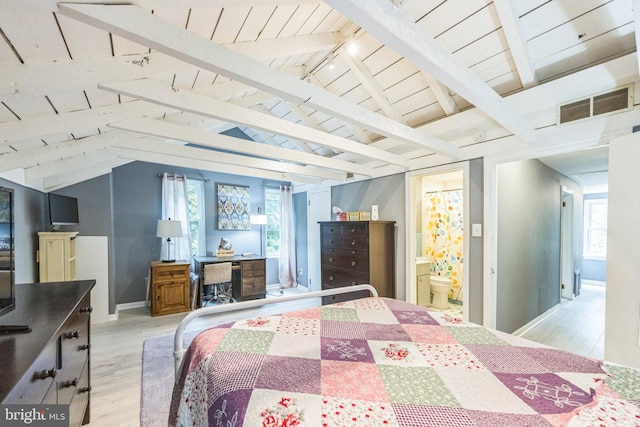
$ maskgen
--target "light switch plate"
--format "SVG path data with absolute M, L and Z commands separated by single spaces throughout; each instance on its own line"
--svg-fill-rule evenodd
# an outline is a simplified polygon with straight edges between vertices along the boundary
M 472 224 L 472 237 L 482 237 L 482 225 L 480 224 Z

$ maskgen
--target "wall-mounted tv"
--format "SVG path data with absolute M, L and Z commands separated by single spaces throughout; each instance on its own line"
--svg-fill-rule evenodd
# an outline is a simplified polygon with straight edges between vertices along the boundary
M 78 206 L 78 202 L 77 198 L 51 193 L 48 194 L 49 206 L 50 224 L 57 230 L 61 225 L 75 225 L 79 224 Z
M 0 315 L 7 313 L 15 308 L 15 271 L 14 234 L 14 215 L 13 211 L 14 207 L 14 192 L 11 188 L 0 187 Z

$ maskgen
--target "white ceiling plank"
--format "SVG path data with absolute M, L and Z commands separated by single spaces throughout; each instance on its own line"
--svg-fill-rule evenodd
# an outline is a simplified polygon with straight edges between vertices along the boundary
M 274 159 L 278 159 L 325 168 L 367 176 L 372 176 L 372 170 L 365 166 L 306 153 L 281 148 L 228 136 L 195 129 L 170 123 L 164 121 L 145 118 L 137 118 L 110 124 L 110 127 L 125 130 L 193 143 L 204 146 Z
M 151 48 L 159 50 L 184 61 L 211 71 L 223 73 L 229 78 L 240 81 L 295 102 L 326 111 L 345 120 L 350 120 L 389 136 L 411 144 L 421 145 L 454 158 L 459 154 L 459 148 L 445 142 L 346 101 L 304 81 L 277 71 L 251 59 L 233 52 L 185 30 L 171 25 L 134 6 L 110 6 L 67 4 L 59 4 L 60 12 L 71 17 L 146 44 Z
M 255 168 L 232 165 L 217 162 L 198 159 L 192 159 L 159 153 L 131 150 L 121 156 L 128 159 L 174 166 L 220 173 L 225 173 L 237 175 L 262 178 L 270 180 L 303 183 L 314 185 L 320 185 L 323 180 L 283 173 L 272 172 Z
M 128 95 L 173 108 L 207 116 L 272 132 L 303 141 L 335 148 L 341 151 L 348 151 L 357 153 L 363 156 L 385 161 L 402 166 L 408 166 L 408 160 L 401 156 L 394 155 L 384 151 L 369 147 L 359 143 L 295 124 L 288 121 L 210 98 L 188 91 L 175 91 L 152 80 L 145 79 L 126 82 L 111 82 L 100 85 L 101 88 Z
M 85 129 L 95 129 L 106 126 L 110 122 L 132 117 L 161 115 L 168 108 L 157 107 L 149 108 L 150 104 L 140 101 L 134 101 L 114 106 L 103 107 L 54 115 L 42 116 L 13 122 L 0 123 L 0 145 L 5 145 L 33 138 L 44 138 L 49 135 L 54 135 L 62 133 L 70 133 Z
M 325 0 L 331 5 L 389 46 L 417 65 L 421 69 L 451 88 L 526 142 L 532 142 L 536 139 L 534 129 L 525 119 L 494 91 L 419 27 L 412 22 L 401 11 L 386 0 Z
M 98 164 L 88 165 L 83 164 L 82 159 L 77 159 L 77 163 L 72 170 L 59 173 L 56 175 L 43 179 L 43 192 L 49 192 L 95 178 L 99 176 L 109 174 L 113 168 L 132 162 L 131 160 L 122 158 L 106 159 Z
M 522 84 L 525 89 L 537 84 L 532 63 L 528 52 L 527 43 L 519 24 L 519 19 L 515 14 L 512 4 L 512 0 L 494 0 L 493 3 L 497 12 L 510 49 Z
M 298 149 L 308 153 L 313 153 L 313 150 L 303 141 L 299 141 L 295 139 L 289 138 L 289 141 L 295 145 Z M 267 109 L 264 105 L 260 104 L 261 105 L 256 105 L 251 108 L 252 110 L 260 112 L 264 114 L 273 116 L 278 117 L 273 110 Z M 257 128 L 257 132 L 264 138 L 271 143 L 271 141 L 278 143 L 262 130 L 258 129 Z M 252 129 L 256 130 L 255 128 L 251 127 Z M 237 106 L 238 104 L 233 103 Z
M 384 92 L 384 90 L 363 62 L 349 54 L 343 46 L 338 49 L 339 54 L 337 58 L 346 63 L 348 67 L 384 112 L 386 116 L 396 121 L 406 125 L 407 123 L 400 112 L 393 105 Z
M 258 60 L 280 58 L 318 52 L 328 52 L 336 46 L 344 41 L 345 37 L 337 31 L 330 33 L 325 33 L 306 35 L 300 35 L 283 38 L 261 39 L 257 41 L 248 41 L 235 43 L 224 46 L 238 53 Z
M 633 12 L 635 27 L 635 32 L 636 50 L 640 43 L 640 0 L 633 0 Z M 640 71 L 640 56 L 638 56 L 638 68 Z
M 99 164 L 108 159 L 116 158 L 122 151 L 120 148 L 106 147 L 101 148 L 90 152 L 82 152 L 72 156 L 47 162 L 47 163 L 25 168 L 25 181 L 28 183 L 40 179 L 45 179 L 58 174 L 62 171 L 74 170 L 79 165 L 84 167 Z
M 116 143 L 116 146 L 124 148 L 148 152 L 161 153 L 178 157 L 208 161 L 243 167 L 251 167 L 268 171 L 274 171 L 282 173 L 339 181 L 345 181 L 347 177 L 345 173 L 336 171 L 298 165 L 289 163 L 267 160 L 257 157 L 243 156 L 214 150 L 210 150 L 168 143 L 161 141 L 156 141 L 155 138 L 142 144 L 138 143 Z

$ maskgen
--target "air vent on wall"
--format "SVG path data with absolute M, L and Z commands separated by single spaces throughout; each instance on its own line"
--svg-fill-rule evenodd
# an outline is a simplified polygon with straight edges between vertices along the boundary
M 557 124 L 561 124 L 584 119 L 604 114 L 628 110 L 633 107 L 633 95 L 632 86 L 628 86 L 609 92 L 595 95 L 591 97 L 558 106 L 557 113 Z

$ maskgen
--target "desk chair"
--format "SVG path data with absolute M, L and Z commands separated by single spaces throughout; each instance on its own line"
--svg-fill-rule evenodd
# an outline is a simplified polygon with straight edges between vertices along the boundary
M 209 301 L 217 301 L 219 297 L 222 302 L 232 302 L 233 300 L 231 294 L 232 266 L 232 262 L 224 262 L 222 263 L 214 263 L 204 265 L 203 295 L 202 298 L 203 306 L 207 305 Z

